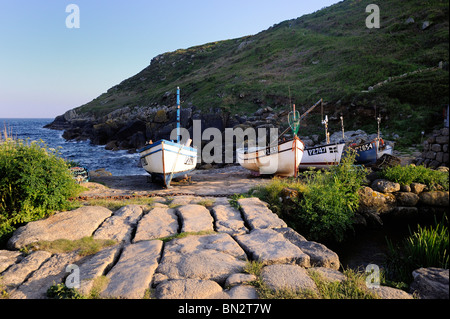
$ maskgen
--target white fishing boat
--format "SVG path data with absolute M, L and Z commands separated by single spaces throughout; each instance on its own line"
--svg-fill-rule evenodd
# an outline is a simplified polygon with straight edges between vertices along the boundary
M 279 176 L 295 176 L 297 172 L 297 168 L 302 159 L 304 148 L 304 144 L 299 138 L 295 138 L 288 141 L 283 142 L 275 146 L 263 147 L 240 148 L 236 150 L 237 159 L 240 165 L 245 168 L 260 174 L 273 174 Z
M 173 178 L 182 177 L 195 169 L 197 162 L 197 149 L 171 141 L 165 140 L 160 140 L 160 141 L 147 145 L 139 151 L 141 160 L 142 167 L 151 175 L 153 181 L 158 181 L 162 182 L 164 186 L 169 187 L 170 183 Z
M 161 181 L 165 187 L 170 187 L 170 184 L 173 178 L 184 176 L 195 169 L 197 162 L 197 149 L 190 147 L 191 140 L 189 140 L 184 144 L 180 144 L 180 91 L 177 87 L 177 142 L 161 139 L 155 143 L 151 142 L 138 151 L 140 156 L 142 167 L 151 175 L 152 181 Z
M 310 168 L 316 168 L 321 169 L 328 168 L 331 166 L 339 165 L 343 152 L 345 146 L 345 142 L 335 143 L 330 143 L 330 136 L 328 130 L 328 118 L 326 115 L 324 120 L 322 120 L 322 124 L 324 124 L 325 128 L 326 144 L 306 148 L 303 156 L 302 161 L 299 166 L 299 169 L 302 170 Z
M 311 168 L 320 168 L 318 169 L 328 168 L 331 166 L 339 165 L 345 145 L 345 143 L 337 143 L 333 144 L 328 144 L 311 147 L 306 148 L 303 155 L 302 160 L 299 166 L 300 170 Z

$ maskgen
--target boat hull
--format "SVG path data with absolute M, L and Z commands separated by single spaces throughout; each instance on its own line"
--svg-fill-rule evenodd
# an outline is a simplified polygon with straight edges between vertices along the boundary
M 353 147 L 356 152 L 356 156 L 355 160 L 357 164 L 368 165 L 375 164 L 378 158 L 385 154 L 392 155 L 393 149 L 391 146 L 383 144 L 382 146 L 379 146 L 379 142 L 375 139 L 374 141 L 366 143 Z
M 314 147 L 306 148 L 303 155 L 301 162 L 298 169 L 319 168 L 328 168 L 331 166 L 339 165 L 345 145 L 345 143 L 339 143 L 337 144 L 330 144 L 322 145 Z
M 236 153 L 239 164 L 243 167 L 252 171 L 258 172 L 260 174 L 272 174 L 280 176 L 294 176 L 302 159 L 304 148 L 304 143 L 298 139 L 294 139 L 278 144 L 280 145 L 269 147 L 258 147 L 237 149 Z
M 142 166 L 148 173 L 152 175 L 152 179 L 156 181 L 160 180 L 167 188 L 170 184 L 171 179 L 182 176 L 194 170 L 197 163 L 197 150 L 194 148 L 165 140 L 161 140 L 157 142 L 146 146 L 142 149 L 138 151 L 140 154 L 140 158 Z

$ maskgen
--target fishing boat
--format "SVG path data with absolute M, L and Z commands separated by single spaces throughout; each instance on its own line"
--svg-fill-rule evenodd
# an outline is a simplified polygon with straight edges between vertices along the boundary
M 317 168 L 319 169 L 328 168 L 339 164 L 341 160 L 342 154 L 346 143 L 337 143 L 333 144 L 327 144 L 311 147 L 305 148 L 302 160 L 299 166 L 299 169 Z
M 341 159 L 345 144 L 344 142 L 336 143 L 330 143 L 330 138 L 328 130 L 328 118 L 326 115 L 325 118 L 322 122 L 325 126 L 326 144 L 311 147 L 307 147 L 304 151 L 303 157 L 299 167 L 300 170 L 311 168 L 316 168 L 321 169 L 328 168 L 339 164 Z
M 259 147 L 241 148 L 236 150 L 237 159 L 240 165 L 245 168 L 260 174 L 273 174 L 279 176 L 296 176 L 298 165 L 300 164 L 303 154 L 304 148 L 304 144 L 296 135 L 293 139 L 286 141 L 274 146 L 264 147 Z
M 356 156 L 355 160 L 357 164 L 368 165 L 376 164 L 374 163 L 385 154 L 392 155 L 393 150 L 392 146 L 386 144 L 384 140 L 380 136 L 380 126 L 381 120 L 378 116 L 377 120 L 378 124 L 378 133 L 376 138 L 372 141 L 359 144 L 352 143 L 348 146 L 356 151 Z
M 323 102 L 321 99 L 300 116 L 299 112 L 295 110 L 295 104 L 293 104 L 293 110 L 288 115 L 288 128 L 282 133 L 278 139 L 278 144 L 266 147 L 257 147 L 241 148 L 236 150 L 236 156 L 240 165 L 252 171 L 262 174 L 273 174 L 277 176 L 292 176 L 296 177 L 298 173 L 298 169 L 304 155 L 305 145 L 297 136 L 300 125 L 300 121 L 318 105 Z M 282 136 L 290 129 L 292 130 L 293 138 L 286 140 L 280 141 Z
M 154 143 L 150 141 L 149 144 L 138 150 L 142 166 L 151 176 L 153 182 L 160 182 L 168 189 L 173 178 L 181 177 L 186 175 L 195 169 L 197 162 L 197 149 L 189 146 L 191 142 L 190 138 L 185 144 L 180 144 L 180 89 L 177 87 L 177 140 L 176 142 L 163 139 Z

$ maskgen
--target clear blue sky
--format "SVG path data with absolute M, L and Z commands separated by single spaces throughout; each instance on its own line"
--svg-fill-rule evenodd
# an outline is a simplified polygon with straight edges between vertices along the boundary
M 0 0 L 0 118 L 33 118 L 52 118 L 90 101 L 120 82 L 144 69 L 156 55 L 209 42 L 255 34 L 285 20 L 299 17 L 331 5 L 338 0 L 319 0 L 315 1 L 299 0 L 229 0 L 225 1 L 207 0 L 172 0 L 168 1 L 138 0 L 25 0 Z M 80 29 L 70 29 L 66 27 L 66 6 L 72 3 L 78 5 L 80 12 Z

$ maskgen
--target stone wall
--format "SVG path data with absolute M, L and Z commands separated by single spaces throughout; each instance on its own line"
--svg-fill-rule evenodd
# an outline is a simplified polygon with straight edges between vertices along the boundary
M 404 222 L 424 220 L 432 220 L 435 216 L 439 219 L 447 212 L 449 205 L 449 192 L 441 190 L 429 190 L 426 185 L 418 183 L 412 183 L 409 185 L 401 185 L 397 183 L 381 179 L 376 179 L 371 182 L 370 187 L 364 186 L 360 191 L 360 205 L 356 217 L 356 223 L 362 226 L 367 226 L 373 228 L 383 226 L 383 221 L 398 222 Z
M 420 157 L 415 160 L 415 165 L 423 165 L 426 167 L 437 168 L 435 167 L 444 166 L 449 167 L 449 152 L 448 148 L 449 140 L 449 128 L 442 128 L 442 129 L 434 131 L 432 136 L 429 137 L 423 144 L 423 152 Z

